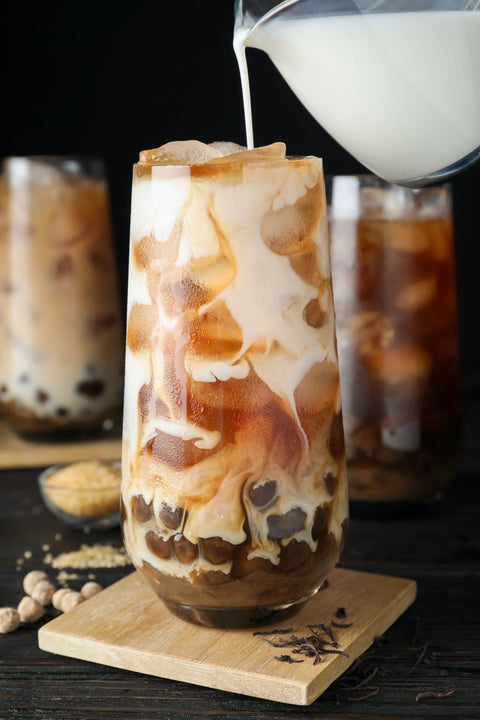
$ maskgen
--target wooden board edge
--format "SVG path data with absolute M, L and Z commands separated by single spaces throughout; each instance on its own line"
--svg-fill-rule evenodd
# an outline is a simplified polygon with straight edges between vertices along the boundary
M 377 623 L 374 633 L 371 626 L 365 628 L 350 647 L 351 657 L 338 656 L 332 664 L 327 668 L 322 676 L 316 676 L 305 688 L 305 692 L 301 705 L 310 705 L 339 677 L 374 643 L 375 639 L 387 631 L 416 600 L 418 587 L 416 581 L 404 578 L 392 577 L 392 579 L 404 582 L 403 590 L 388 604 L 377 618 Z
M 38 630 L 38 642 L 40 649 L 56 654 L 136 672 L 228 692 L 247 695 L 267 700 L 302 706 L 310 705 L 364 652 L 373 644 L 374 640 L 391 626 L 415 600 L 418 586 L 415 581 L 396 577 L 400 590 L 379 615 L 374 630 L 371 626 L 367 627 L 351 646 L 351 657 L 337 656 L 322 673 L 310 681 L 291 679 L 276 682 L 274 689 L 268 688 L 272 678 L 266 674 L 263 683 L 261 672 L 253 676 L 243 669 L 229 669 L 227 678 L 215 673 L 215 664 L 205 662 L 201 667 L 197 663 L 184 658 L 164 657 L 161 666 L 161 671 L 157 671 L 150 654 L 123 648 L 121 655 L 115 645 L 109 646 L 90 637 L 87 642 L 80 634 L 65 636 L 61 630 L 63 616 L 57 617 Z M 130 574 L 118 582 L 126 582 Z M 63 648 L 59 654 L 58 647 Z M 102 659 L 94 659 L 96 655 Z M 187 672 L 190 665 L 191 673 Z M 97 646 L 100 652 L 95 652 Z

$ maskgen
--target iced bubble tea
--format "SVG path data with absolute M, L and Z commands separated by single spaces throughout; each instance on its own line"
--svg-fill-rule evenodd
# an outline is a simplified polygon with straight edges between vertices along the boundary
M 17 157 L 5 159 L 0 180 L 0 336 L 2 343 L 0 354 L 0 399 L 6 420 L 23 436 L 34 439 L 60 439 L 101 431 L 104 423 L 110 424 L 121 410 L 123 390 L 123 329 L 111 227 L 108 191 L 102 162 L 96 159 L 48 157 Z
M 223 155 L 237 148 L 189 141 L 185 144 L 170 143 L 155 150 L 142 152 L 133 176 L 124 423 L 122 528 L 128 553 L 169 609 L 182 618 L 211 626 L 238 627 L 272 621 L 295 611 L 316 592 L 338 559 L 346 536 L 348 515 L 343 434 L 331 288 L 326 208 L 321 160 L 312 157 L 287 159 L 281 143 L 252 151 Z
M 377 508 L 406 509 L 439 497 L 458 466 L 461 443 L 460 377 L 457 328 L 457 311 L 451 198 L 448 186 L 413 190 L 391 185 L 373 176 L 347 177 L 327 178 L 332 254 L 332 268 L 350 497 L 357 509 Z

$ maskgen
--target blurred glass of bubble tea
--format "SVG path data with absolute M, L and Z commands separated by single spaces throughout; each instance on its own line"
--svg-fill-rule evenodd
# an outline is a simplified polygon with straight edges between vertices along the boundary
M 121 408 L 123 388 L 123 331 L 110 219 L 109 195 L 102 161 L 90 158 L 43 157 L 10 157 L 4 160 L 0 182 L 0 330 L 2 334 L 2 356 L 0 368 L 0 397 L 5 418 L 14 430 L 28 439 L 58 439 L 99 432 L 111 425 Z
M 460 458 L 461 440 L 461 397 L 451 191 L 448 185 L 433 188 L 414 190 L 389 184 L 372 175 L 328 177 L 326 181 L 329 210 L 332 270 L 350 496 L 353 508 L 366 510 L 372 502 L 375 508 L 411 508 L 438 498 L 454 473 Z

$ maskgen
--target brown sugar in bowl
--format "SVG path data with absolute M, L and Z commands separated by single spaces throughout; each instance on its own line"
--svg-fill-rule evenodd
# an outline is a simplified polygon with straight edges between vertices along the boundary
M 108 529 L 119 524 L 121 466 L 118 461 L 82 461 L 66 465 L 51 466 L 39 475 L 39 486 L 42 497 L 49 510 L 65 523 L 87 530 L 95 530 Z

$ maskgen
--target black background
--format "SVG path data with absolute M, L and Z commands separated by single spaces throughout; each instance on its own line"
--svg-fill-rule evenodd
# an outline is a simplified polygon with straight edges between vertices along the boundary
M 170 140 L 196 138 L 206 142 L 225 138 L 244 143 L 245 136 L 238 70 L 232 47 L 234 0 L 133 2 L 129 0 L 73 0 L 27 3 L 4 3 L 0 49 L 0 90 L 3 101 L 0 156 L 38 154 L 90 154 L 104 157 L 109 180 L 123 296 L 126 284 L 131 178 L 131 169 L 141 149 L 157 146 Z M 289 154 L 313 154 L 323 157 L 326 174 L 360 172 L 365 169 L 331 139 L 318 125 L 290 91 L 266 56 L 256 51 L 249 51 L 256 145 L 285 140 Z M 480 371 L 479 312 L 480 164 L 453 180 L 462 363 L 466 379 Z

